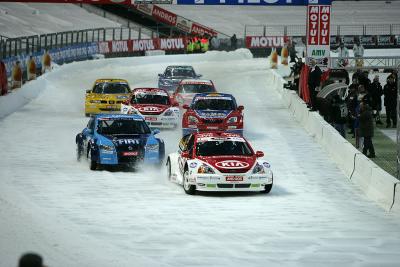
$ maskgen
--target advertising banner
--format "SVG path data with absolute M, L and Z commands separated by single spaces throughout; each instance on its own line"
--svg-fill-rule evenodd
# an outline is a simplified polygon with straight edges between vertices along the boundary
M 177 5 L 264 5 L 269 6 L 280 5 L 287 6 L 300 5 L 317 4 L 330 5 L 332 1 L 330 0 L 177 0 Z
M 377 45 L 380 46 L 394 46 L 396 43 L 395 37 L 390 35 L 381 35 L 377 37 Z
M 309 5 L 307 8 L 307 58 L 313 58 L 317 60 L 317 64 L 323 67 L 327 67 L 329 63 L 328 61 L 330 56 L 330 20 L 331 6 L 327 5 Z
M 173 51 L 174 50 L 182 50 L 186 49 L 186 43 L 185 38 L 156 38 L 152 39 L 140 39 L 134 40 L 114 41 L 98 42 L 98 50 L 100 54 L 121 53 L 141 52 L 155 50 Z
M 169 25 L 174 26 L 176 25 L 177 17 L 177 15 L 173 13 L 154 5 L 153 8 L 152 12 L 152 16 L 157 20 L 161 22 Z
M 246 48 L 279 48 L 283 47 L 287 38 L 282 36 L 247 36 L 246 39 Z
M 194 22 L 192 24 L 191 33 L 193 34 L 204 35 L 205 33 L 211 36 L 215 36 L 218 34 L 215 31 L 202 25 L 198 24 Z
M 176 27 L 188 33 L 190 33 L 192 28 L 192 23 L 191 21 L 184 18 L 180 16 L 177 16 L 177 20 Z
M 75 3 L 94 4 L 120 4 L 131 5 L 133 2 L 133 0 L 15 0 L 17 1 L 9 0 L 0 0 L 0 2 L 25 2 L 48 3 Z
M 153 12 L 153 6 L 155 5 L 149 4 L 138 4 L 140 5 L 135 4 L 134 7 L 138 10 L 147 15 L 152 16 Z

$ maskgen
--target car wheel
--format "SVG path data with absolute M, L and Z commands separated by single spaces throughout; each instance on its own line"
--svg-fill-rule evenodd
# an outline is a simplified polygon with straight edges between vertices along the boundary
M 193 195 L 195 194 L 196 186 L 194 185 L 190 185 L 188 182 L 189 175 L 189 171 L 186 169 L 183 176 L 183 186 L 185 193 L 190 194 L 188 195 Z
M 265 190 L 264 190 L 261 192 L 267 194 L 271 191 L 273 184 L 268 184 L 266 185 L 265 186 Z
M 169 182 L 171 179 L 171 163 L 169 158 L 168 158 L 167 162 L 166 166 L 167 164 L 167 175 Z
M 77 152 L 76 150 L 77 156 L 77 161 L 80 161 L 83 153 L 82 149 L 79 144 L 78 146 L 77 144 Z
M 90 113 L 85 113 L 86 118 L 87 117 L 90 117 Z

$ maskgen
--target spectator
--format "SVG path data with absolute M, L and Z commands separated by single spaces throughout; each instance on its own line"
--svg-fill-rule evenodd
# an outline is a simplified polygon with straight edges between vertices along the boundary
M 27 253 L 23 255 L 22 255 L 19 261 L 18 267 L 45 267 L 43 264 L 43 260 L 41 256 L 37 254 L 33 253 Z
M 348 133 L 353 135 L 353 139 L 355 136 L 355 132 L 354 128 L 356 116 L 356 110 L 358 103 L 358 88 L 357 79 L 353 79 L 353 83 L 351 84 L 349 88 L 349 93 L 346 102 L 348 109 L 348 121 L 350 130 Z
M 377 124 L 381 125 L 382 124 L 380 116 L 380 112 L 382 108 L 382 102 L 381 97 L 383 94 L 383 90 L 381 85 L 379 81 L 379 75 L 375 75 L 373 81 L 368 89 L 371 96 L 371 107 L 373 111 L 376 123 Z
M 234 35 L 230 38 L 231 44 L 231 48 L 232 50 L 236 50 L 237 48 L 237 39 L 236 34 L 232 34 Z
M 206 52 L 209 50 L 209 39 L 206 33 L 200 40 L 201 44 L 201 52 L 205 53 Z
M 12 72 L 12 89 L 19 88 L 22 86 L 22 69 L 20 63 L 20 61 L 16 61 L 13 67 Z
M 338 48 L 335 52 L 337 52 L 339 58 L 337 63 L 338 67 L 344 67 L 348 65 L 348 60 L 349 54 L 348 50 L 345 46 L 343 42 L 341 42 Z
M 374 131 L 373 118 L 371 110 L 367 103 L 363 102 L 361 102 L 360 107 L 360 114 L 359 118 L 360 122 L 360 130 L 359 128 L 360 137 L 363 137 L 363 149 L 362 151 L 365 156 L 366 154 L 368 158 L 375 158 L 375 152 L 374 147 L 372 142 L 372 138 L 374 135 Z M 368 156 L 367 152 L 369 152 Z
M 396 127 L 397 125 L 396 115 L 397 101 L 397 86 L 395 82 L 395 76 L 392 74 L 387 77 L 387 82 L 383 89 L 384 97 L 384 103 L 386 110 L 386 128 L 390 128 L 391 126 Z
M 7 72 L 5 64 L 0 59 L 0 95 L 4 95 L 8 93 L 8 85 Z
M 343 101 L 339 95 L 335 95 L 333 99 L 332 108 L 332 120 L 334 128 L 345 138 L 346 137 L 345 128 L 345 124 L 347 120 L 348 112 L 347 106 L 345 102 L 346 101 Z
M 297 54 L 295 46 L 296 43 L 293 41 L 291 42 L 289 42 L 288 49 L 289 51 L 290 63 L 296 63 Z
M 320 68 L 316 65 L 316 63 L 315 59 L 311 59 L 310 62 L 310 70 L 308 80 L 308 86 L 310 94 L 311 104 L 311 111 L 316 111 L 317 109 L 316 97 L 319 90 L 320 83 L 322 72 Z
M 359 38 L 356 38 L 355 41 L 355 45 L 354 43 L 353 50 L 354 56 L 356 59 L 356 67 L 362 67 L 363 65 L 363 61 L 362 57 L 364 56 L 364 48 L 362 44 L 361 43 Z
M 220 45 L 220 42 L 218 38 L 216 37 L 218 36 L 212 36 L 210 40 L 210 46 L 211 44 L 210 50 L 218 50 Z

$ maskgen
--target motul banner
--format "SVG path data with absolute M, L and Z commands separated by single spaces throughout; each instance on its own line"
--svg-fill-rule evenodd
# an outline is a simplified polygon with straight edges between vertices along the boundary
M 131 5 L 133 2 L 133 0 L 19 0 L 15 1 L 11 0 L 0 0 L 0 2 L 24 2 L 49 3 L 74 3 L 97 4 L 120 4 Z
M 328 64 L 327 59 L 330 55 L 330 23 L 331 5 L 309 5 L 307 8 L 307 57 L 317 59 L 319 65 L 323 65 Z
M 185 38 L 156 38 L 152 39 L 139 39 L 135 40 L 113 41 L 98 42 L 98 49 L 100 54 L 121 53 L 139 52 L 155 50 L 173 51 L 174 50 L 182 50 L 186 49 L 186 45 Z
M 174 26 L 176 25 L 177 17 L 177 15 L 173 13 L 154 5 L 153 8 L 152 12 L 152 16 L 158 20 L 159 21 L 169 25 Z
M 203 26 L 194 22 L 193 21 L 192 26 L 191 33 L 194 34 L 202 35 L 207 34 L 211 36 L 215 36 L 218 34 L 215 31 L 209 28 Z
M 284 46 L 285 42 L 287 39 L 287 37 L 279 36 L 247 36 L 246 39 L 246 48 L 280 48 Z

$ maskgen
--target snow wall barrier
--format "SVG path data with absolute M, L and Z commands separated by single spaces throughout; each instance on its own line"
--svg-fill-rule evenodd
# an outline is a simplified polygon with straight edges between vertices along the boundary
M 377 203 L 387 211 L 397 212 L 400 213 L 400 181 L 386 172 L 364 155 L 345 139 L 328 123 L 316 112 L 310 112 L 303 100 L 299 97 L 295 91 L 285 89 L 283 86 L 286 82 L 276 71 L 270 70 L 269 74 L 274 86 L 282 97 L 284 103 L 296 119 L 318 142 L 329 154 L 333 160 L 337 165 L 352 182 L 359 186 L 364 193 L 371 199 Z

